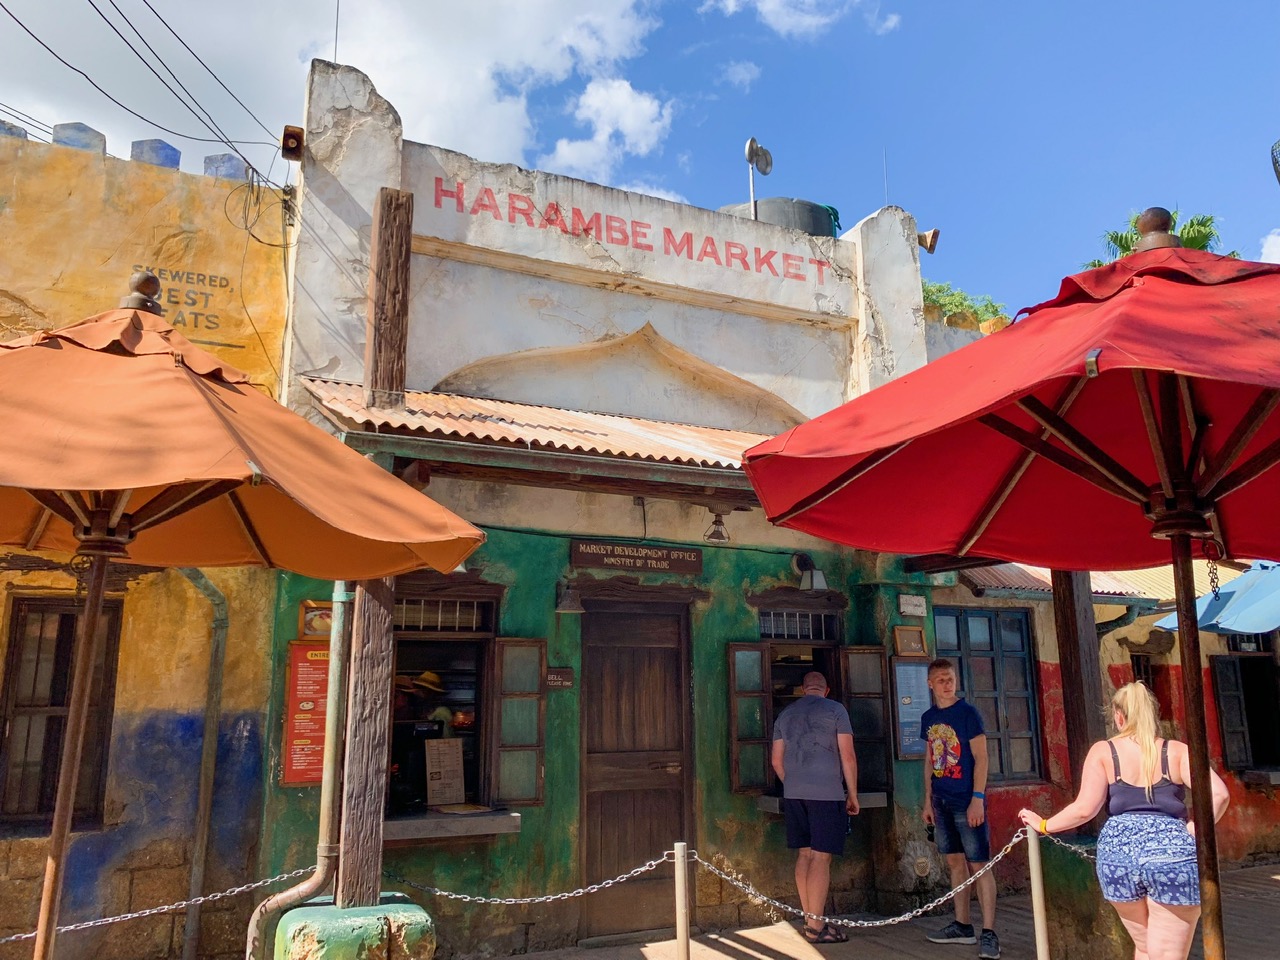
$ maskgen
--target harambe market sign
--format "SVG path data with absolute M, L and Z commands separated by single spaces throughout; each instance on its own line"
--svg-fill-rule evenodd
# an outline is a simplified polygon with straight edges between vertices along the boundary
M 571 562 L 573 566 L 618 569 L 639 572 L 669 572 L 687 574 L 700 574 L 702 570 L 702 551 L 697 548 L 683 548 L 652 546 L 620 542 L 572 540 L 571 545 Z

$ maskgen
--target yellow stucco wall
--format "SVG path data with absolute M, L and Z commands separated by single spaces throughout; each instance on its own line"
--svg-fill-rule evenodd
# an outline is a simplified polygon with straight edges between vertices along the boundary
M 115 307 L 128 292 L 128 278 L 137 267 L 152 268 L 161 278 L 165 318 L 181 331 L 273 392 L 278 380 L 286 298 L 283 250 L 254 240 L 243 227 L 248 189 L 243 182 L 213 178 L 38 142 L 0 136 L 0 339 L 9 339 L 38 329 L 59 327 Z M 263 241 L 280 244 L 283 210 L 279 193 L 267 190 L 250 207 L 254 234 Z

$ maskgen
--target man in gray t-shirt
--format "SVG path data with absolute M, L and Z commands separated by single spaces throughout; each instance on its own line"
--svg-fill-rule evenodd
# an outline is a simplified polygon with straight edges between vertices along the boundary
M 788 847 L 797 850 L 796 881 L 802 909 L 815 917 L 823 913 L 829 887 L 832 856 L 843 853 L 849 816 L 858 814 L 856 757 L 854 753 L 852 729 L 848 713 L 842 705 L 826 698 L 830 690 L 822 673 L 808 672 L 802 680 L 803 698 L 784 708 L 774 724 L 771 763 L 785 790 L 783 803 Z M 810 943 L 843 942 L 848 937 L 839 929 L 807 916 L 803 932 Z

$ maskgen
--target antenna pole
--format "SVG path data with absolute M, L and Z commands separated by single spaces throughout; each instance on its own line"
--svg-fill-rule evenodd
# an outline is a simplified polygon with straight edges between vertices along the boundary
M 754 183 L 754 163 L 748 162 L 749 174 L 749 192 L 752 220 L 758 220 L 757 209 L 757 204 L 755 196 Z

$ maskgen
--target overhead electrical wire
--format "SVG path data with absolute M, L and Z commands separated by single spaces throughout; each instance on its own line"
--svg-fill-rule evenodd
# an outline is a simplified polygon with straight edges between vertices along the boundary
M 10 105 L 0 102 L 0 111 L 6 113 L 14 119 L 25 125 L 34 126 L 44 133 L 52 136 L 52 127 L 21 111 Z

